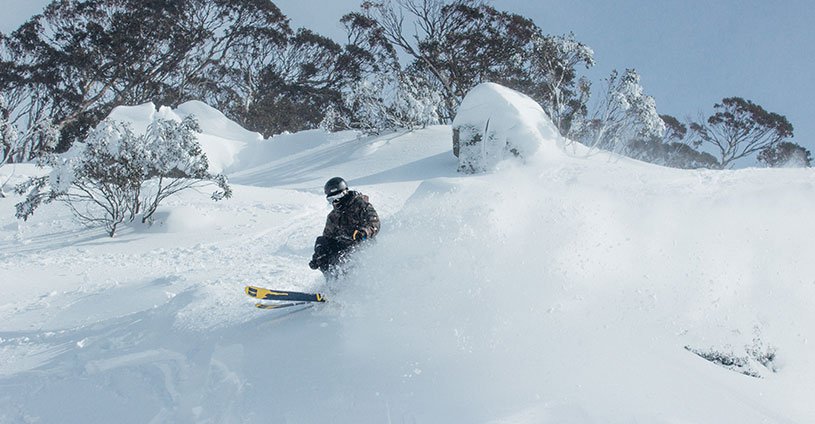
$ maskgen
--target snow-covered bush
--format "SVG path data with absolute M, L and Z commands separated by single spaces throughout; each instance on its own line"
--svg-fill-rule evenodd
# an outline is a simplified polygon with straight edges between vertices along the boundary
M 345 114 L 334 106 L 328 109 L 320 126 L 328 130 L 341 129 L 356 129 L 371 134 L 377 134 L 384 130 L 408 129 L 421 128 L 442 122 L 438 112 L 442 106 L 442 98 L 438 91 L 431 87 L 427 79 L 420 76 L 393 70 L 371 75 L 354 84 L 349 92 L 345 94 L 343 107 Z
M 17 163 L 27 161 L 48 151 L 52 150 L 56 145 L 58 135 L 56 130 L 48 121 L 43 119 L 33 123 L 24 131 L 20 131 L 17 126 L 4 96 L 0 93 L 0 167 L 10 163 Z M 0 181 L 0 197 L 5 197 L 4 188 L 8 181 Z
M 754 330 L 754 337 L 751 343 L 744 346 L 743 354 L 737 353 L 732 347 L 700 349 L 686 346 L 685 349 L 715 364 L 736 372 L 756 378 L 762 378 L 766 371 L 776 373 L 780 370 L 777 361 L 777 347 L 765 343 L 762 339 L 760 328 L 756 327 Z
M 399 79 L 399 89 L 391 108 L 393 110 L 392 119 L 395 124 L 403 128 L 425 127 L 429 125 L 438 124 L 442 122 L 439 111 L 443 103 L 441 93 L 432 87 L 427 79 L 417 75 L 409 74 L 403 74 Z
M 1 93 L 0 96 L 0 167 L 6 164 L 11 158 L 18 145 L 17 131 L 11 122 L 9 122 L 9 115 L 8 110 L 5 106 L 5 100 Z M 0 197 L 5 197 L 4 188 L 7 181 L 0 181 Z
M 559 132 L 538 103 L 528 96 L 498 84 L 490 83 L 483 83 L 472 89 L 465 97 L 453 122 L 453 152 L 459 159 L 458 171 L 468 173 L 478 173 L 490 171 L 499 161 L 512 156 L 524 158 L 531 156 L 544 143 L 555 143 L 560 139 Z
M 620 152 L 624 149 L 630 141 L 637 139 L 649 139 L 655 137 L 661 137 L 665 130 L 665 124 L 657 112 L 654 98 L 644 94 L 643 88 L 640 84 L 640 78 L 636 71 L 629 69 L 620 76 L 615 69 L 606 81 L 606 90 L 599 102 L 589 117 L 573 122 L 569 135 L 571 139 L 579 141 L 592 149 L 601 149 Z
M 231 190 L 224 175 L 210 174 L 207 158 L 196 138 L 200 129 L 195 118 L 189 116 L 180 122 L 158 118 L 151 123 L 144 134 L 135 134 L 129 124 L 110 120 L 103 121 L 82 143 L 77 143 L 64 155 L 49 155 L 44 162 L 52 167 L 50 175 L 31 179 L 17 187 L 18 193 L 26 195 L 26 199 L 16 205 L 18 218 L 26 219 L 42 204 L 56 200 L 65 201 L 79 221 L 89 225 L 103 225 L 112 238 L 121 222 L 131 222 L 140 214 L 142 221 L 149 224 L 161 201 L 178 192 L 210 181 L 219 187 L 211 196 L 215 200 L 231 197 Z
M 738 355 L 728 348 L 722 350 L 713 348 L 705 349 L 697 349 L 686 345 L 685 349 L 712 363 L 735 372 L 756 378 L 761 378 L 761 374 L 754 369 L 751 365 L 750 357 L 747 355 Z
M 577 77 L 577 69 L 581 64 L 587 69 L 594 65 L 594 51 L 587 45 L 575 39 L 573 33 L 563 36 L 537 35 L 532 38 L 530 50 L 528 55 L 530 79 L 535 82 L 538 87 L 539 92 L 521 90 L 537 100 L 562 134 L 567 134 L 574 120 L 586 114 L 586 104 L 589 98 L 590 84 L 587 79 Z

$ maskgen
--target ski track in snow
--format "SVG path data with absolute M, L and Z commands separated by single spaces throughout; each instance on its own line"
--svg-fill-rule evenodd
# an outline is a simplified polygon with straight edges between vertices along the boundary
M 154 423 L 177 422 L 488 422 L 493 423 L 590 422 L 806 422 L 815 420 L 809 396 L 815 389 L 811 342 L 815 317 L 809 307 L 815 295 L 811 241 L 814 176 L 812 170 L 676 171 L 613 157 L 539 158 L 523 166 L 507 163 L 495 174 L 460 177 L 449 151 L 449 127 L 363 138 L 352 134 L 301 133 L 246 147 L 252 154 L 233 159 L 246 167 L 227 170 L 235 187 L 235 198 L 216 203 L 193 191 L 167 200 L 154 227 L 127 225 L 115 239 L 74 224 L 67 209 L 57 204 L 39 210 L 28 223 L 13 220 L 14 197 L 0 200 L 0 377 L 0 422 Z M 359 264 L 347 280 L 328 287 L 306 264 L 329 209 L 320 193 L 323 181 L 338 174 L 372 198 L 385 223 L 376 243 L 359 252 Z M 741 352 L 756 339 L 778 348 L 778 372 L 753 364 L 764 378 L 756 379 L 721 368 L 687 351 L 684 346 Z M 241 291 L 246 283 L 330 294 L 331 302 L 305 310 L 261 311 Z M 29 175 L 39 172 L 21 165 L 16 172 Z

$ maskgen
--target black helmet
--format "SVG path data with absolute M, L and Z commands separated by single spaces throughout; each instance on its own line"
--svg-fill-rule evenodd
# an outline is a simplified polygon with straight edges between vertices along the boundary
M 326 182 L 324 188 L 325 195 L 328 197 L 337 195 L 348 189 L 347 183 L 343 178 L 339 177 L 333 177 Z

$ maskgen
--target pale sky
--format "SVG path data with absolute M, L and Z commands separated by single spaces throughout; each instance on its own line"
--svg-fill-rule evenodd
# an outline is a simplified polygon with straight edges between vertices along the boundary
M 815 83 L 810 76 L 815 54 L 815 31 L 810 28 L 815 19 L 815 2 L 809 0 L 618 0 L 493 0 L 493 7 L 529 17 L 548 34 L 574 33 L 576 38 L 593 48 L 597 65 L 587 73 L 596 88 L 612 69 L 634 68 L 639 72 L 646 93 L 655 97 L 658 111 L 681 119 L 711 114 L 713 104 L 725 97 L 737 96 L 752 100 L 766 109 L 786 116 L 796 129 L 793 141 L 815 152 L 815 108 L 811 100 L 815 92 Z M 342 42 L 344 34 L 338 19 L 345 13 L 356 10 L 361 0 L 277 0 L 276 4 L 291 19 L 293 28 L 303 26 Z M 3 12 L 0 18 L 0 31 L 9 32 L 47 4 L 47 0 L 0 0 Z

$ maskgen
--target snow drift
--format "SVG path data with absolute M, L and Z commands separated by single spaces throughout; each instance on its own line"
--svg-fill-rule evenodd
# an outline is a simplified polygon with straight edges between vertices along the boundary
M 561 152 L 557 147 L 563 144 L 559 133 L 540 105 L 531 98 L 519 92 L 495 83 L 482 83 L 472 89 L 463 99 L 453 123 L 453 152 L 459 159 L 459 171 L 470 173 L 478 173 L 494 170 L 498 163 L 508 157 L 528 158 L 542 148 L 546 148 L 546 154 L 559 156 Z
M 57 206 L 41 211 L 25 224 L 12 220 L 14 198 L 0 199 L 0 363 L 0 422 L 446 422 L 541 423 L 812 422 L 815 416 L 809 397 L 815 390 L 812 338 L 815 332 L 813 223 L 815 175 L 812 170 L 683 171 L 607 157 L 574 158 L 540 149 L 522 165 L 510 160 L 488 175 L 459 175 L 449 145 L 451 128 L 442 126 L 372 138 L 312 131 L 256 141 L 226 130 L 223 162 L 234 186 L 234 198 L 217 204 L 192 192 L 166 202 L 163 219 L 152 228 L 129 227 L 115 240 L 72 223 L 70 212 Z M 359 254 L 358 266 L 346 280 L 329 287 L 306 265 L 328 210 L 320 188 L 327 178 L 339 175 L 370 196 L 384 223 L 377 241 Z M 328 291 L 330 303 L 292 314 L 256 310 L 241 291 L 246 282 L 279 288 Z M 689 350 L 746 358 L 757 378 L 716 365 Z M 750 349 L 776 352 L 772 361 L 764 365 L 749 354 Z M 213 112 L 204 128 L 227 128 L 230 124 Z M 16 173 L 35 172 L 23 165 Z

